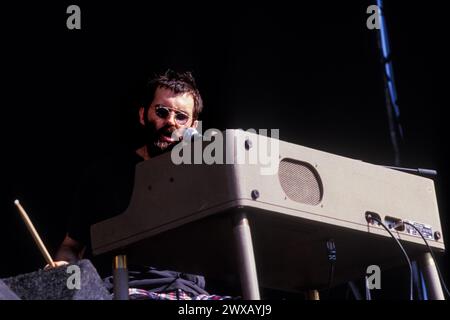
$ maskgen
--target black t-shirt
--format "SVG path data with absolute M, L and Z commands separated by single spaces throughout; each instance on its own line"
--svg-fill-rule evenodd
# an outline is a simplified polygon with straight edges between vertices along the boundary
M 68 220 L 68 235 L 79 242 L 86 246 L 85 258 L 92 259 L 94 264 L 101 275 L 106 275 L 110 273 L 111 269 L 111 262 L 109 257 L 93 257 L 92 253 L 90 231 L 90 226 L 95 223 L 99 222 L 123 213 L 127 208 L 130 202 L 134 184 L 135 166 L 143 160 L 134 150 L 119 150 L 112 154 L 103 157 L 93 163 L 86 171 L 80 180 Z

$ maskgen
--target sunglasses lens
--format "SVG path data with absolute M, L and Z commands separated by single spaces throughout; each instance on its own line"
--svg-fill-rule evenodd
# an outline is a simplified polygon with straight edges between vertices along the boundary
M 167 108 L 161 107 L 157 107 L 159 108 L 156 108 L 155 112 L 157 116 L 163 119 L 165 119 L 169 116 L 170 112 Z
M 185 114 L 181 113 L 177 113 L 175 117 L 176 121 L 180 124 L 184 124 L 188 121 L 189 117 Z

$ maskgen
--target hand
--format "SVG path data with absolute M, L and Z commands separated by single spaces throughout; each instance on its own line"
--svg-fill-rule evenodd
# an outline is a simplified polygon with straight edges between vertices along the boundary
M 46 270 L 59 267 L 64 265 L 68 265 L 70 263 L 66 261 L 54 261 L 54 265 L 55 265 L 54 267 L 48 264 L 44 267 L 44 270 Z

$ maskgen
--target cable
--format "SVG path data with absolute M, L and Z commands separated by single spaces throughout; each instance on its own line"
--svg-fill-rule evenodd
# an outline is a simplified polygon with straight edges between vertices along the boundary
M 328 284 L 326 288 L 320 289 L 325 291 L 326 298 L 329 298 L 331 290 L 333 285 L 335 272 L 336 252 L 336 248 L 335 244 L 334 239 L 329 239 L 326 241 L 327 255 L 329 263 L 329 269 Z
M 407 261 L 410 272 L 410 300 L 413 300 L 413 277 L 412 266 L 411 261 L 407 253 L 402 245 L 399 241 L 392 233 L 386 225 L 379 219 L 368 213 L 366 216 L 368 220 L 373 220 L 375 221 L 385 229 L 396 242 L 399 247 L 401 250 Z
M 400 222 L 407 225 L 408 225 L 414 228 L 419 234 L 422 238 L 426 245 L 431 255 L 436 267 L 442 285 L 447 295 L 450 297 L 450 294 L 448 289 L 443 278 L 443 277 L 439 268 L 434 254 L 426 239 L 423 235 L 421 231 L 414 225 L 408 222 L 404 221 Z
M 353 281 L 349 281 L 348 283 L 348 287 L 352 292 L 355 299 L 356 300 L 362 300 L 362 297 L 360 292 L 358 288 L 354 282 Z
M 336 258 L 336 248 L 335 244 L 334 239 L 329 239 L 326 244 L 328 252 L 328 259 L 330 263 L 329 277 L 328 284 L 328 292 L 330 291 L 333 284 L 334 279 L 334 275 Z

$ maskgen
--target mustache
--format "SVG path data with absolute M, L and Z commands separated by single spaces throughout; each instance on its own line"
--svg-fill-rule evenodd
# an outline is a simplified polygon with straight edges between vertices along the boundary
M 173 138 L 174 142 L 178 142 L 181 141 L 184 132 L 187 128 L 177 128 L 171 125 L 166 125 L 158 129 L 156 127 L 155 123 L 151 122 L 147 122 L 144 127 L 144 131 L 145 139 L 148 143 L 157 143 L 161 137 L 165 136 L 166 137 Z
M 157 135 L 162 135 L 169 136 L 169 137 L 173 135 L 171 134 L 177 130 L 170 126 L 166 126 L 164 127 L 163 127 L 156 131 Z
M 175 127 L 171 126 L 165 126 L 155 131 L 155 136 L 156 140 L 159 136 L 166 136 L 172 138 L 174 138 L 174 141 L 180 141 L 180 140 L 183 136 L 183 134 L 186 129 L 187 128 L 182 128 L 176 129 Z

